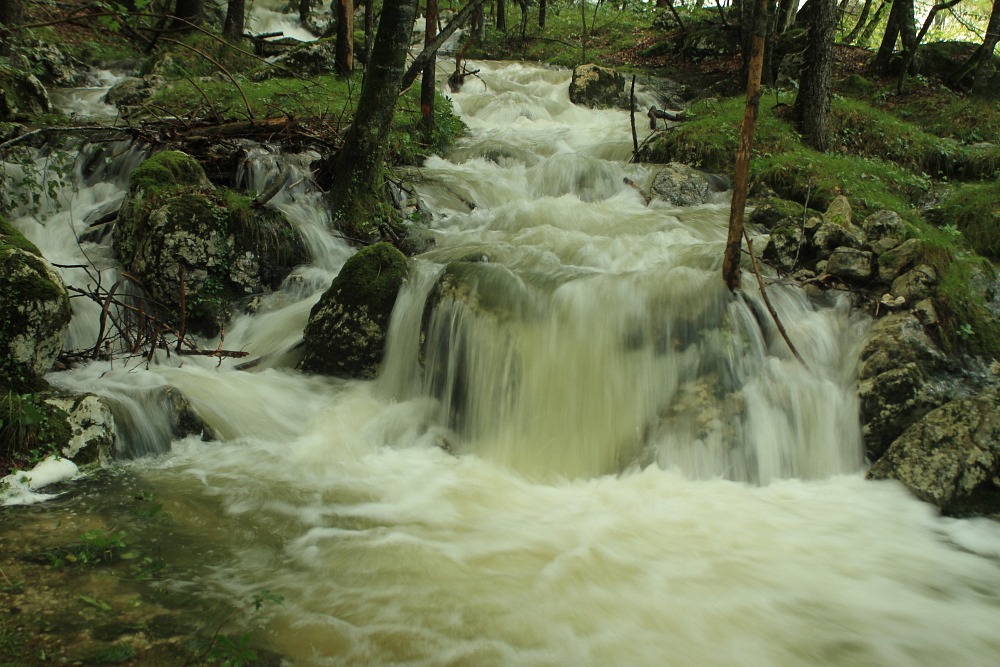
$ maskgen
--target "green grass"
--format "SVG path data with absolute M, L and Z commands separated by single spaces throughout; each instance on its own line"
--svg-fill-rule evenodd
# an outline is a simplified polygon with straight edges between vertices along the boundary
M 967 184 L 960 185 L 941 205 L 936 212 L 942 225 L 952 225 L 960 230 L 972 249 L 978 254 L 994 259 L 1000 259 L 1000 179 L 991 183 Z

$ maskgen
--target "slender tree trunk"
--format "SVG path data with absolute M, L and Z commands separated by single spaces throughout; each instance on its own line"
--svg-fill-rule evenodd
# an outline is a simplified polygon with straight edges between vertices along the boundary
M 795 113 L 800 131 L 806 143 L 815 149 L 822 152 L 827 150 L 829 143 L 829 120 L 831 105 L 832 81 L 832 67 L 834 59 L 834 40 L 837 22 L 835 0 L 817 0 L 810 29 L 809 43 L 804 56 L 804 67 L 801 78 L 799 91 L 795 105 Z
M 414 60 L 404 74 L 401 81 L 401 91 L 409 88 L 421 73 L 429 60 L 447 39 L 477 11 L 481 11 L 484 0 L 472 0 L 460 10 L 437 36 L 430 45 L 423 50 Z
M 173 14 L 176 18 L 171 25 L 171 29 L 183 30 L 184 29 L 189 29 L 194 25 L 199 25 L 203 17 L 203 5 L 202 0 L 176 0 L 175 8 Z
M 228 0 L 226 17 L 224 23 L 223 34 L 233 39 L 242 39 L 245 28 L 245 0 Z
M 746 203 L 752 147 L 760 100 L 760 81 L 764 57 L 765 38 L 767 30 L 767 0 L 756 0 L 755 20 L 753 31 L 745 113 L 743 120 L 737 157 L 728 233 L 723 262 L 723 280 L 731 292 L 740 288 L 741 281 L 740 262 L 742 247 L 744 208 Z
M 947 2 L 934 5 L 930 10 L 920 31 L 917 35 L 913 47 L 909 49 L 905 52 L 903 62 L 897 80 L 897 94 L 902 94 L 905 84 L 905 79 L 915 57 L 920 44 L 930 27 L 937 13 L 958 4 L 961 0 L 950 0 Z
M 994 0 L 990 17 L 983 43 L 979 49 L 980 53 L 979 60 L 976 67 L 971 94 L 980 97 L 996 97 L 1000 95 L 1000 91 L 990 88 L 989 83 L 996 73 L 994 66 L 995 61 L 993 57 L 995 48 L 1000 39 L 1000 0 Z
M 526 40 L 526 31 L 528 20 L 528 0 L 517 0 L 521 11 L 521 17 L 519 31 L 520 38 L 522 42 Z
M 544 28 L 546 23 L 547 0 L 539 0 L 539 6 L 538 23 L 539 27 Z
M 846 45 L 852 44 L 859 34 L 865 25 L 869 15 L 873 1 L 874 0 L 865 0 L 860 16 L 853 29 L 843 38 L 842 43 Z
M 506 19 L 506 5 L 505 0 L 496 0 L 495 19 L 495 23 L 497 30 L 505 34 L 507 30 Z
M 434 106 L 436 87 L 436 63 L 437 59 L 435 50 L 424 69 L 421 84 L 421 111 L 423 124 L 428 128 L 432 128 L 434 124 Z M 425 48 L 431 48 L 437 35 L 438 13 L 438 0 L 426 0 Z
M 348 77 L 353 73 L 354 63 L 354 7 L 353 0 L 339 0 L 337 7 L 337 34 L 335 46 L 335 63 L 338 76 Z
M 881 22 L 885 9 L 888 4 L 887 0 L 882 0 L 874 15 L 862 32 L 857 41 L 858 45 L 867 48 L 871 42 L 873 34 L 878 26 Z
M 309 25 L 309 16 L 311 8 L 311 0 L 299 0 L 298 7 L 298 11 L 300 22 L 303 26 Z M 335 1 L 334 6 L 330 8 L 333 10 L 336 15 L 335 8 L 336 0 Z
M 916 30 L 914 20 L 914 13 L 913 0 L 893 0 L 892 6 L 882 42 L 876 55 L 873 66 L 876 71 L 884 75 L 888 73 L 897 39 L 901 38 L 905 50 L 913 48 L 916 40 Z
M 780 0 L 777 12 L 778 16 L 778 33 L 782 34 L 788 31 L 795 23 L 795 18 L 798 7 L 798 0 Z
M 366 220 L 379 197 L 387 138 L 395 110 L 417 7 L 417 0 L 385 0 L 372 52 L 372 59 L 364 80 L 353 122 L 345 136 L 343 145 L 334 160 L 334 180 L 329 192 L 334 208 L 334 220 L 349 235 L 354 235 L 362 221 Z
M 365 41 L 365 46 L 363 54 L 363 60 L 366 70 L 371 60 L 371 56 L 375 27 L 375 0 L 366 0 L 364 19 Z
M 5 27 L 0 32 L 0 56 L 7 56 L 11 54 L 12 43 L 17 39 L 19 31 L 6 29 L 12 26 L 17 26 L 23 23 L 23 19 L 22 0 L 0 0 L 0 26 Z

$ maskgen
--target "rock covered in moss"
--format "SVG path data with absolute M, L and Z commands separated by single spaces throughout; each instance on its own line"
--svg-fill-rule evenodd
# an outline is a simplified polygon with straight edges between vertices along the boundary
M 574 69 L 569 90 L 569 98 L 574 104 L 596 108 L 608 108 L 618 106 L 620 97 L 624 96 L 625 77 L 613 69 L 592 64 L 584 64 Z
M 29 116 L 49 112 L 51 108 L 51 103 L 43 85 L 33 74 L 26 72 L 0 67 L 0 122 L 25 120 Z
M 71 317 L 67 291 L 59 274 L 41 255 L 38 249 L 4 219 L 0 217 L 0 365 L 0 375 L 3 383 L 16 387 L 28 385 L 50 369 L 64 342 Z
M 249 78 L 254 81 L 260 81 L 275 77 L 316 76 L 337 72 L 336 60 L 335 39 L 321 39 L 314 42 L 306 42 L 294 48 L 279 56 L 266 67 L 252 73 Z
M 116 107 L 125 115 L 130 115 L 130 108 L 135 107 L 150 100 L 153 96 L 165 83 L 162 77 L 155 75 L 148 75 L 141 78 L 135 77 L 127 77 L 120 80 L 111 87 L 104 97 L 105 102 Z
M 873 274 L 874 255 L 870 252 L 850 247 L 838 247 L 829 256 L 826 267 L 826 271 L 830 275 L 849 282 L 860 282 L 870 280 Z
M 93 394 L 70 395 L 55 395 L 44 399 L 45 403 L 54 407 L 57 411 L 57 416 L 65 421 L 67 427 L 66 440 L 57 444 L 61 455 L 78 463 L 90 463 L 110 460 L 116 438 L 115 423 L 110 408 L 105 400 Z
M 379 243 L 363 248 L 346 262 L 338 275 L 312 310 L 304 334 L 304 355 L 298 366 L 299 370 L 342 377 L 370 379 L 376 377 L 380 369 L 390 317 L 399 291 L 407 275 L 407 264 L 405 256 L 389 243 Z
M 730 186 L 727 178 L 704 173 L 689 166 L 678 162 L 671 162 L 658 171 L 654 177 L 651 187 L 651 195 L 666 202 L 679 206 L 692 206 L 706 203 L 711 193 L 726 191 Z
M 928 414 L 905 431 L 868 473 L 869 479 L 898 479 L 918 497 L 943 509 L 985 487 L 1000 487 L 1000 389 L 992 387 L 971 398 L 952 401 Z
M 131 173 L 129 189 L 116 223 L 114 246 L 117 255 L 130 274 L 137 278 L 154 299 L 172 311 L 175 322 L 180 312 L 182 297 L 188 310 L 187 330 L 213 335 L 228 316 L 233 303 L 258 293 L 276 288 L 293 267 L 306 259 L 304 247 L 295 228 L 280 212 L 253 207 L 250 199 L 232 191 L 213 187 L 198 162 L 182 152 L 166 151 L 146 160 Z

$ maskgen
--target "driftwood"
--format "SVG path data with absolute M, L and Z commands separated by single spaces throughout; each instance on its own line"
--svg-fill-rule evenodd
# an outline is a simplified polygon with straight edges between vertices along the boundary
M 650 123 L 650 130 L 656 130 L 656 119 L 662 119 L 674 122 L 684 121 L 685 117 L 684 111 L 669 111 L 661 110 L 655 106 L 651 106 L 647 113 Z M 634 76 L 633 78 L 633 92 L 634 90 Z M 633 104 L 634 107 L 634 99 Z

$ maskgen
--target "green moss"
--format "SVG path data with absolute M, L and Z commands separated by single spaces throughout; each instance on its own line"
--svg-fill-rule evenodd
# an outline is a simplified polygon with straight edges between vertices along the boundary
M 960 230 L 972 249 L 981 255 L 995 259 L 1000 259 L 1000 179 L 992 183 L 962 185 L 942 203 L 938 210 L 938 216 L 943 224 L 955 226 Z
M 129 182 L 130 190 L 134 192 L 140 189 L 146 190 L 149 194 L 154 194 L 164 190 L 174 190 L 184 187 L 197 187 L 206 185 L 208 182 L 202 167 L 195 159 L 185 153 L 178 151 L 164 151 L 156 154 L 143 162 L 131 173 Z
M 391 244 L 384 242 L 362 248 L 346 262 L 340 272 L 331 285 L 331 291 L 340 291 L 338 301 L 350 305 L 389 304 L 390 310 L 399 289 L 400 282 L 406 275 L 407 265 L 405 256 Z
M 18 230 L 11 225 L 3 216 L 0 216 L 0 246 L 5 245 L 19 249 L 37 256 L 41 256 L 41 251 Z

